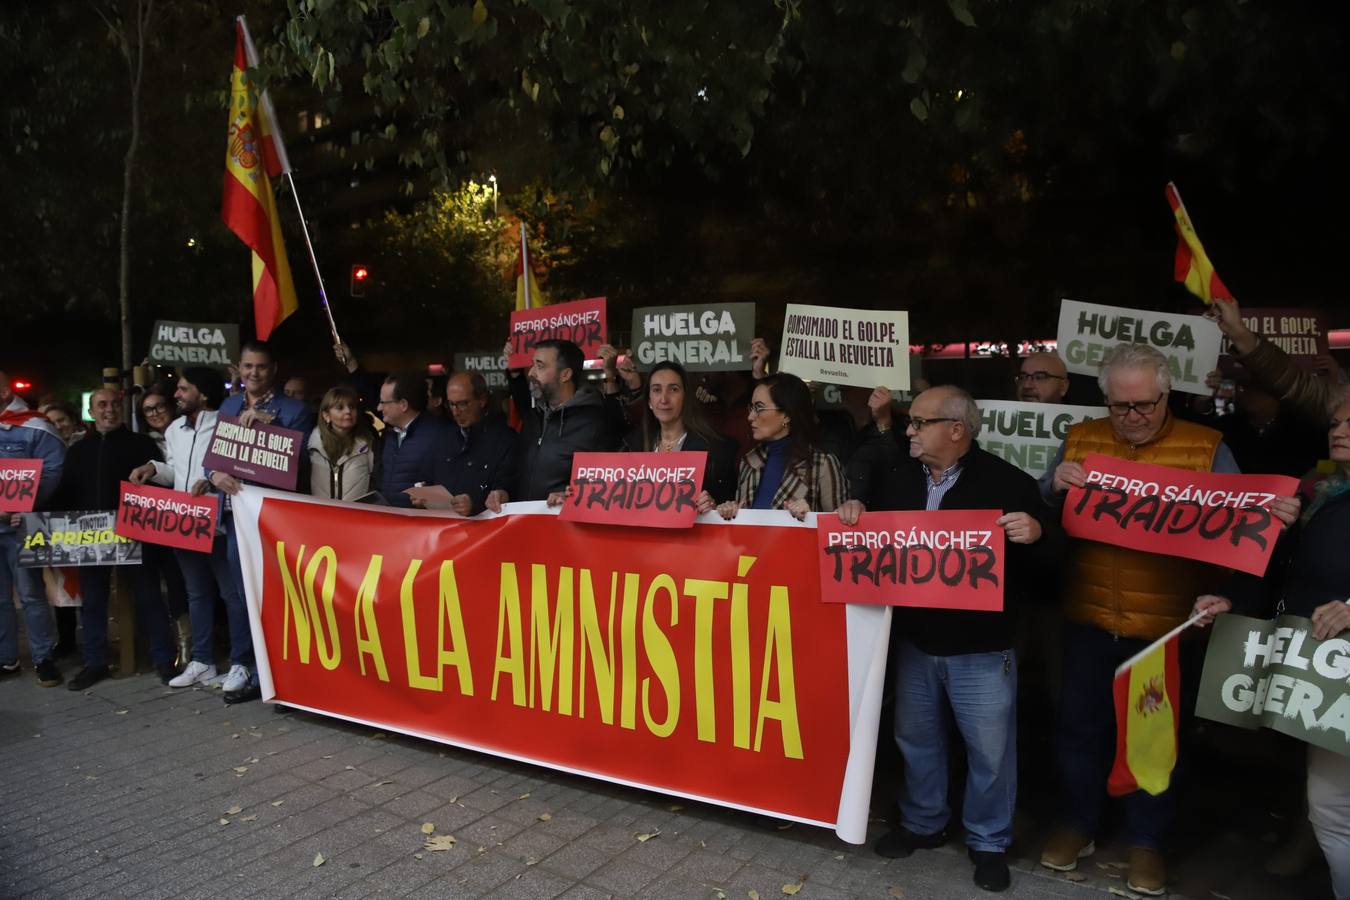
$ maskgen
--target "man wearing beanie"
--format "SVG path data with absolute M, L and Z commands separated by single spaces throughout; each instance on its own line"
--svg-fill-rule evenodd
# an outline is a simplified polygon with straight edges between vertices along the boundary
M 214 617 L 217 596 L 224 599 L 230 634 L 231 660 L 242 659 L 252 645 L 248 639 L 249 623 L 243 597 L 238 592 L 230 572 L 225 538 L 218 528 L 211 553 L 174 548 L 186 584 L 192 635 L 191 660 L 181 674 L 167 682 L 173 688 L 213 682 L 217 677 L 213 647 Z M 165 430 L 166 462 L 151 461 L 131 472 L 130 479 L 135 484 L 153 483 L 200 495 L 211 489 L 203 474 L 203 462 L 215 428 L 218 408 L 224 397 L 223 375 L 209 368 L 197 367 L 184 370 L 174 395 L 180 415 Z

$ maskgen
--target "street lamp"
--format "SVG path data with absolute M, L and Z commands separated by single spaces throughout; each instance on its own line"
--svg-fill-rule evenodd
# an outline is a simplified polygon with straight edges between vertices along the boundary
M 498 184 L 496 175 L 495 174 L 490 174 L 489 179 L 493 189 L 494 211 L 494 218 L 498 213 Z

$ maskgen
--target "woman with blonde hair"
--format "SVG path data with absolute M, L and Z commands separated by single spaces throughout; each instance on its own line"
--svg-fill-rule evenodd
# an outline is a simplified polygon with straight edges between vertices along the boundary
M 310 464 L 310 493 L 314 496 L 353 502 L 369 494 L 375 481 L 376 454 L 374 448 L 375 437 L 366 417 L 361 413 L 359 395 L 353 390 L 343 385 L 328 390 L 320 403 L 318 422 L 309 437 L 307 446 Z

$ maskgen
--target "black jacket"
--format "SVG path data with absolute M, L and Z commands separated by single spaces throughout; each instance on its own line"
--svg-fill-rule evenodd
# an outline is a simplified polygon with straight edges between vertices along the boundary
M 489 417 L 471 426 L 466 432 L 452 422 L 446 430 L 434 459 L 432 481 L 444 487 L 453 495 L 466 494 L 471 498 L 475 515 L 483 510 L 487 494 L 494 490 L 505 490 L 512 499 L 516 499 L 519 436 L 501 418 Z
M 134 433 L 124 426 L 103 434 L 93 429 L 68 449 L 60 483 L 50 507 L 57 510 L 117 510 L 120 497 L 120 483 L 128 478 L 132 470 L 151 460 L 162 460 L 158 445 L 149 435 Z
M 1350 597 L 1350 540 L 1350 493 L 1344 493 L 1326 502 L 1306 523 L 1300 523 L 1284 533 L 1267 568 L 1267 575 L 1259 577 L 1244 572 L 1234 575 L 1224 593 L 1234 603 L 1234 612 L 1255 617 L 1269 617 L 1278 611 L 1308 618 L 1316 608 L 1332 601 L 1343 601 Z M 1300 494 L 1306 509 L 1312 498 L 1301 489 Z
M 717 439 L 711 444 L 697 433 L 687 432 L 681 451 L 706 451 L 708 455 L 702 486 L 718 503 L 736 499 L 737 477 L 736 445 L 728 439 Z M 650 452 L 652 447 L 644 443 L 642 429 L 638 428 L 628 432 L 623 441 L 623 449 L 628 452 Z
M 619 444 L 617 424 L 625 420 L 616 395 L 612 401 L 591 388 L 583 386 L 558 409 L 531 408 L 526 377 L 516 376 L 510 379 L 513 400 L 523 422 L 520 434 L 520 471 L 514 500 L 545 500 L 550 492 L 563 491 L 570 481 L 573 455 L 577 452 L 604 452 L 617 450 Z
M 423 411 L 410 423 L 401 445 L 394 427 L 386 427 L 381 435 L 379 491 L 392 506 L 411 507 L 411 498 L 402 492 L 418 483 L 433 483 L 435 465 L 449 429 L 444 420 L 433 414 Z
M 1013 646 L 1017 606 L 1040 595 L 1053 596 L 1058 560 L 1064 549 L 1064 537 L 1057 520 L 1043 502 L 1034 478 L 975 445 L 960 459 L 961 473 L 942 499 L 939 509 L 989 509 L 1030 513 L 1041 525 L 1043 536 L 1033 545 L 1006 543 L 1003 612 L 982 612 L 940 609 L 895 608 L 895 633 L 928 654 L 941 656 L 1006 650 Z M 870 480 L 870 497 L 859 497 L 869 510 L 924 510 L 927 504 L 927 477 L 920 462 L 900 452 L 897 444 L 886 436 L 877 436 L 870 449 L 879 455 Z

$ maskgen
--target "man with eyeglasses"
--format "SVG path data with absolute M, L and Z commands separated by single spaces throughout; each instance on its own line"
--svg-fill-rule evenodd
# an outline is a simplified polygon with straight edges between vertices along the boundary
M 498 513 L 515 488 L 518 436 L 499 416 L 488 416 L 490 393 L 484 376 L 477 371 L 455 373 L 446 384 L 446 405 L 455 423 L 445 430 L 445 438 L 437 449 L 430 484 L 409 488 L 406 492 L 415 507 L 449 509 L 468 517 L 486 508 Z
M 1056 352 L 1043 351 L 1030 354 L 1022 361 L 1019 373 L 1014 377 L 1017 398 L 1023 402 L 1063 403 L 1069 387 L 1068 373 L 1065 364 Z
M 1191 560 L 1154 554 L 1086 540 L 1071 540 L 1063 565 L 1065 618 L 1057 747 L 1064 788 L 1063 825 L 1042 850 L 1041 865 L 1059 871 L 1068 871 L 1094 852 L 1106 782 L 1116 746 L 1112 685 L 1115 667 L 1188 618 L 1196 597 L 1212 590 L 1225 575 L 1220 569 Z M 1106 352 L 1097 378 L 1107 403 L 1108 417 L 1073 425 L 1040 484 L 1044 500 L 1058 510 L 1069 488 L 1085 484 L 1084 458 L 1095 453 L 1193 471 L 1239 472 L 1232 455 L 1216 430 L 1174 418 L 1168 408 L 1171 377 L 1167 358 L 1153 346 L 1123 343 Z M 1167 889 L 1163 852 L 1175 814 L 1176 777 L 1170 788 L 1156 796 L 1140 790 L 1123 797 L 1125 839 L 1129 847 L 1127 886 L 1140 894 L 1159 895 Z M 1297 516 L 1298 504 L 1293 498 L 1277 498 L 1270 508 L 1287 526 Z M 1182 664 L 1183 684 L 1188 676 L 1189 655 L 1183 645 Z
M 424 376 L 401 372 L 387 376 L 380 388 L 378 410 L 386 425 L 381 437 L 381 467 L 380 492 L 393 506 L 412 506 L 412 499 L 405 491 L 415 486 L 433 482 L 435 463 L 448 426 L 443 418 L 426 414 L 427 397 Z
M 1006 851 L 1011 842 L 1017 780 L 1017 703 L 1018 662 L 1014 646 L 1015 621 L 1040 573 L 1054 567 L 1063 535 L 1039 498 L 1033 477 L 977 446 L 982 417 L 974 400 L 959 387 L 941 386 L 922 392 L 913 402 L 905 431 L 907 454 L 889 436 L 873 440 L 869 446 L 890 455 L 869 480 L 869 497 L 848 499 L 838 510 L 843 525 L 855 525 L 868 509 L 903 510 L 998 509 L 1008 545 L 1003 609 L 997 612 L 903 608 L 894 610 L 895 738 L 904 761 L 904 780 L 899 799 L 900 822 L 874 846 L 880 856 L 905 859 L 918 849 L 935 849 L 949 842 L 952 811 L 948 802 L 948 721 L 954 721 L 965 742 L 967 778 L 962 816 L 975 884 L 987 891 L 1002 891 L 1011 884 Z M 878 387 L 868 400 L 878 431 L 885 436 L 891 421 L 890 390 Z

